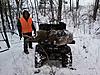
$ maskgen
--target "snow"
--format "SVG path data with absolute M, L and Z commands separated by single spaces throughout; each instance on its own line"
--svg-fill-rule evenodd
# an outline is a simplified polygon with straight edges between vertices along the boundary
M 54 71 L 55 71 L 55 75 L 100 75 L 100 63 L 99 65 L 100 61 L 100 50 L 99 52 L 100 46 L 100 38 L 95 38 L 97 37 L 90 34 L 81 34 L 79 29 L 75 28 L 74 31 L 74 39 L 76 42 L 76 44 L 70 45 L 72 44 L 68 44 L 71 48 L 73 56 L 73 67 L 77 69 L 75 70 L 71 70 L 67 68 L 59 68 L 53 67 Z M 11 47 L 8 51 L 1 53 L 0 54 L 0 75 L 34 75 L 34 71 L 36 70 L 34 67 L 34 57 L 35 45 L 38 43 L 33 43 L 33 45 L 34 49 L 29 49 L 29 53 L 31 54 L 28 55 L 24 54 L 23 51 L 23 45 L 22 41 L 24 40 L 19 40 L 19 37 L 16 35 L 15 35 L 11 37 L 11 34 L 9 34 L 10 37 L 9 38 L 11 43 Z M 42 67 L 40 73 L 36 74 L 37 75 L 49 75 L 50 71 L 51 71 L 50 67 L 45 65 L 45 66 Z M 83 47 L 84 45 L 85 47 L 85 48 Z M 1 42 L 0 44 L 1 46 Z
M 44 65 L 44 66 L 40 68 L 40 73 L 34 74 L 34 73 L 37 69 L 33 66 L 35 65 L 34 60 L 35 47 L 37 43 L 33 43 L 33 45 L 34 49 L 29 49 L 29 53 L 28 55 L 24 54 L 23 49 L 23 37 L 21 41 L 19 37 L 20 36 L 13 34 L 15 35 L 8 34 L 10 42 L 11 48 L 7 51 L 0 53 L 0 75 L 50 75 L 52 69 L 55 74 L 56 75 L 100 75 L 100 50 L 100 28 L 99 30 L 100 24 L 100 19 L 98 18 L 97 17 L 97 21 L 91 24 L 93 26 L 91 30 L 91 34 L 89 34 L 89 28 L 88 23 L 80 23 L 82 24 L 78 27 L 80 28 L 74 28 L 70 17 L 67 15 L 69 18 L 66 19 L 68 20 L 65 20 L 67 24 L 67 29 L 73 33 L 74 37 L 74 40 L 77 42 L 74 44 L 68 44 L 71 48 L 72 53 L 73 57 L 73 68 L 76 68 L 76 70 L 71 70 L 67 68 L 63 68 L 59 67 L 58 68 L 54 66 L 51 68 L 50 66 Z M 5 42 L 1 42 L 0 40 L 0 48 L 1 47 L 0 51 L 7 48 Z M 81 10 L 81 15 L 86 14 L 89 12 L 84 10 L 87 8 L 85 8 L 82 12 Z M 41 17 L 40 20 L 43 22 L 47 21 L 47 20 L 46 16 L 45 18 Z M 86 1 L 87 5 L 89 4 L 90 0 L 82 0 L 85 2 L 83 4 L 84 6 Z M 0 32 L 0 39 L 1 41 L 3 39 Z M 93 3 L 94 0 L 91 0 L 91 3 Z M 85 28 L 84 30 L 84 25 L 87 26 Z M 88 17 L 86 16 L 87 17 L 83 17 L 83 19 Z M 79 19 L 82 20 L 82 18 Z M 88 20 L 87 18 L 86 22 Z M 84 32 L 85 29 L 85 34 Z
M 96 0 L 79 0 L 79 5 L 83 5 L 84 6 L 93 4 L 95 1 Z M 72 0 L 75 5 L 76 3 L 76 1 L 78 0 Z M 71 0 L 64 0 L 69 2 Z

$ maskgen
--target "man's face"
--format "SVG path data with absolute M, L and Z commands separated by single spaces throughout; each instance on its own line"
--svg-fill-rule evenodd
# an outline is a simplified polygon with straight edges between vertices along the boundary
M 26 11 L 24 15 L 26 19 L 27 17 L 28 19 L 28 13 Z

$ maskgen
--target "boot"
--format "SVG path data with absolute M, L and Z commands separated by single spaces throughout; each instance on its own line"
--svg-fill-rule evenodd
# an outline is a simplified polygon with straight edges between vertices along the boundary
M 27 49 L 25 50 L 24 51 L 25 54 L 29 54 L 28 50 Z

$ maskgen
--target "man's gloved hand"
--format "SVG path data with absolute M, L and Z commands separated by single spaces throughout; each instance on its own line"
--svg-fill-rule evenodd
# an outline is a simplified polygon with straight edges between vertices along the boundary
M 36 33 L 34 33 L 35 35 L 33 36 L 36 36 Z
M 20 37 L 20 41 L 21 39 L 23 37 Z
M 38 35 L 37 32 L 34 32 L 34 36 L 36 37 Z
M 21 41 L 22 36 L 23 35 L 19 35 Z

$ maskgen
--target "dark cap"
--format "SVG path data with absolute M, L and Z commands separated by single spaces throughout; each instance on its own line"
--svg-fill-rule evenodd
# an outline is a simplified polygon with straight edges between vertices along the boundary
M 29 19 L 30 15 L 29 12 L 26 10 L 24 10 L 23 12 L 23 16 L 25 19 L 25 13 L 27 13 Z

